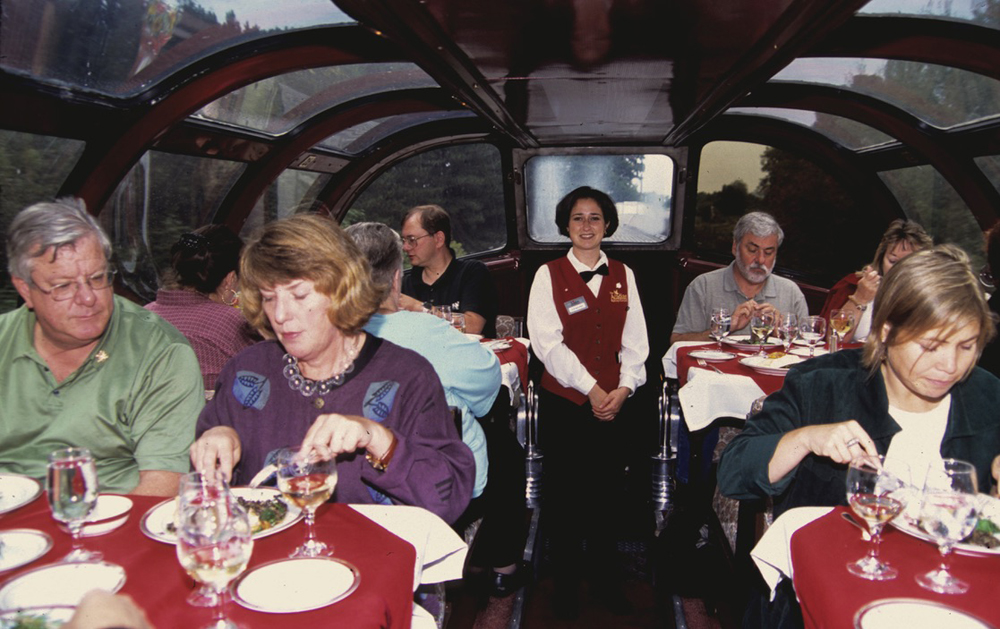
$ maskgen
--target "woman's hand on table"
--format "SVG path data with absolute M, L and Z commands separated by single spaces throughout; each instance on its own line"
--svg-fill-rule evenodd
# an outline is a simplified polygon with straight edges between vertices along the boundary
M 307 432 L 302 442 L 302 448 L 310 448 L 324 460 L 329 460 L 342 453 L 365 449 L 374 456 L 379 458 L 387 452 L 393 440 L 392 432 L 378 423 L 361 416 L 331 413 L 319 416 Z
M 105 629 L 109 628 L 122 629 L 152 629 L 152 625 L 146 616 L 145 612 L 126 594 L 112 594 L 103 590 L 92 590 L 83 597 L 70 620 L 62 628 L 67 629 Z
M 630 393 L 630 389 L 626 387 L 619 387 L 608 393 L 601 404 L 597 407 L 593 407 L 594 415 L 601 421 L 611 421 L 615 418 Z
M 773 483 L 783 478 L 803 460 L 810 453 L 825 457 L 842 464 L 847 464 L 863 453 L 873 456 L 878 455 L 874 442 L 857 421 L 850 420 L 843 422 L 806 426 L 786 433 L 779 441 L 768 467 L 769 480 Z
M 195 470 L 204 473 L 215 471 L 225 480 L 229 482 L 232 476 L 232 470 L 241 458 L 241 443 L 238 435 L 233 428 L 226 426 L 216 426 L 204 432 L 190 447 L 190 457 Z

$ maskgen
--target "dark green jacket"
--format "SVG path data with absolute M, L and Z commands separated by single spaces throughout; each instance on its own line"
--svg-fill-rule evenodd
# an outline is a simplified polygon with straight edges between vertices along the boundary
M 846 466 L 811 453 L 786 477 L 773 484 L 768 481 L 768 464 L 781 437 L 791 430 L 805 426 L 857 420 L 874 441 L 880 454 L 886 453 L 893 435 L 901 429 L 888 413 L 888 400 L 883 378 L 879 370 L 871 377 L 861 363 L 861 349 L 837 352 L 807 361 L 791 369 L 781 390 L 769 396 L 760 412 L 747 422 L 745 429 L 728 445 L 719 462 L 718 481 L 720 491 L 731 498 L 746 499 L 774 496 L 775 517 L 791 507 L 846 504 Z M 941 446 L 941 456 L 965 460 L 974 464 L 979 474 L 979 491 L 989 491 L 992 481 L 990 466 L 993 458 L 1000 454 L 1000 380 L 983 369 L 975 368 L 968 378 L 954 386 L 948 423 Z

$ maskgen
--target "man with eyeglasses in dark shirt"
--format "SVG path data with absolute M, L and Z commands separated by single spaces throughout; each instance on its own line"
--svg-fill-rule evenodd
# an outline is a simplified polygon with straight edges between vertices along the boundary
M 498 310 L 496 289 L 492 278 L 485 264 L 477 260 L 458 260 L 451 246 L 451 221 L 446 211 L 438 205 L 424 205 L 412 208 L 403 219 L 402 226 L 403 247 L 413 267 L 404 277 L 402 286 L 403 298 L 400 305 L 406 310 L 420 311 L 425 309 L 425 304 L 436 307 L 449 306 L 453 312 L 465 315 L 465 332 L 492 338 L 496 336 L 495 321 Z

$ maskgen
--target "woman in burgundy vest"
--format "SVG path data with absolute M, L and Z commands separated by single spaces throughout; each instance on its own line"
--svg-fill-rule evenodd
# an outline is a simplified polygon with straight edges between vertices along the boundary
M 615 613 L 628 613 L 632 606 L 623 593 L 615 552 L 616 532 L 613 503 L 624 487 L 624 448 L 620 417 L 628 410 L 627 400 L 645 381 L 644 363 L 648 355 L 646 328 L 633 272 L 622 263 L 609 259 L 601 250 L 601 241 L 615 232 L 619 221 L 614 203 L 606 193 L 583 186 L 566 195 L 557 206 L 556 221 L 560 233 L 570 238 L 573 246 L 568 254 L 539 268 L 532 285 L 528 305 L 528 327 L 533 349 L 545 367 L 539 398 L 540 440 L 545 457 L 544 518 L 548 523 L 556 590 L 554 599 L 557 615 L 573 618 L 578 612 L 579 577 L 590 576 L 592 593 L 602 598 Z M 584 539 L 591 559 L 584 564 L 580 561 Z M 590 575 L 580 574 L 584 566 L 589 566 Z

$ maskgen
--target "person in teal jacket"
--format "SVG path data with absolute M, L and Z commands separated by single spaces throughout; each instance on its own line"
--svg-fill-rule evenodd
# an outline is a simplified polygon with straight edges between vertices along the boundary
M 781 390 L 767 398 L 762 409 L 724 451 L 717 470 L 720 491 L 731 498 L 746 499 L 773 496 L 775 517 L 791 507 L 846 504 L 845 476 L 848 463 L 863 452 L 895 455 L 909 462 L 915 485 L 922 483 L 922 473 L 935 458 L 948 457 L 970 461 L 978 470 L 980 491 L 988 491 L 1000 473 L 1000 379 L 975 366 L 982 349 L 995 334 L 995 321 L 963 251 L 946 245 L 912 254 L 897 265 L 885 276 L 873 317 L 872 333 L 861 350 L 845 350 L 809 360 L 791 369 Z

